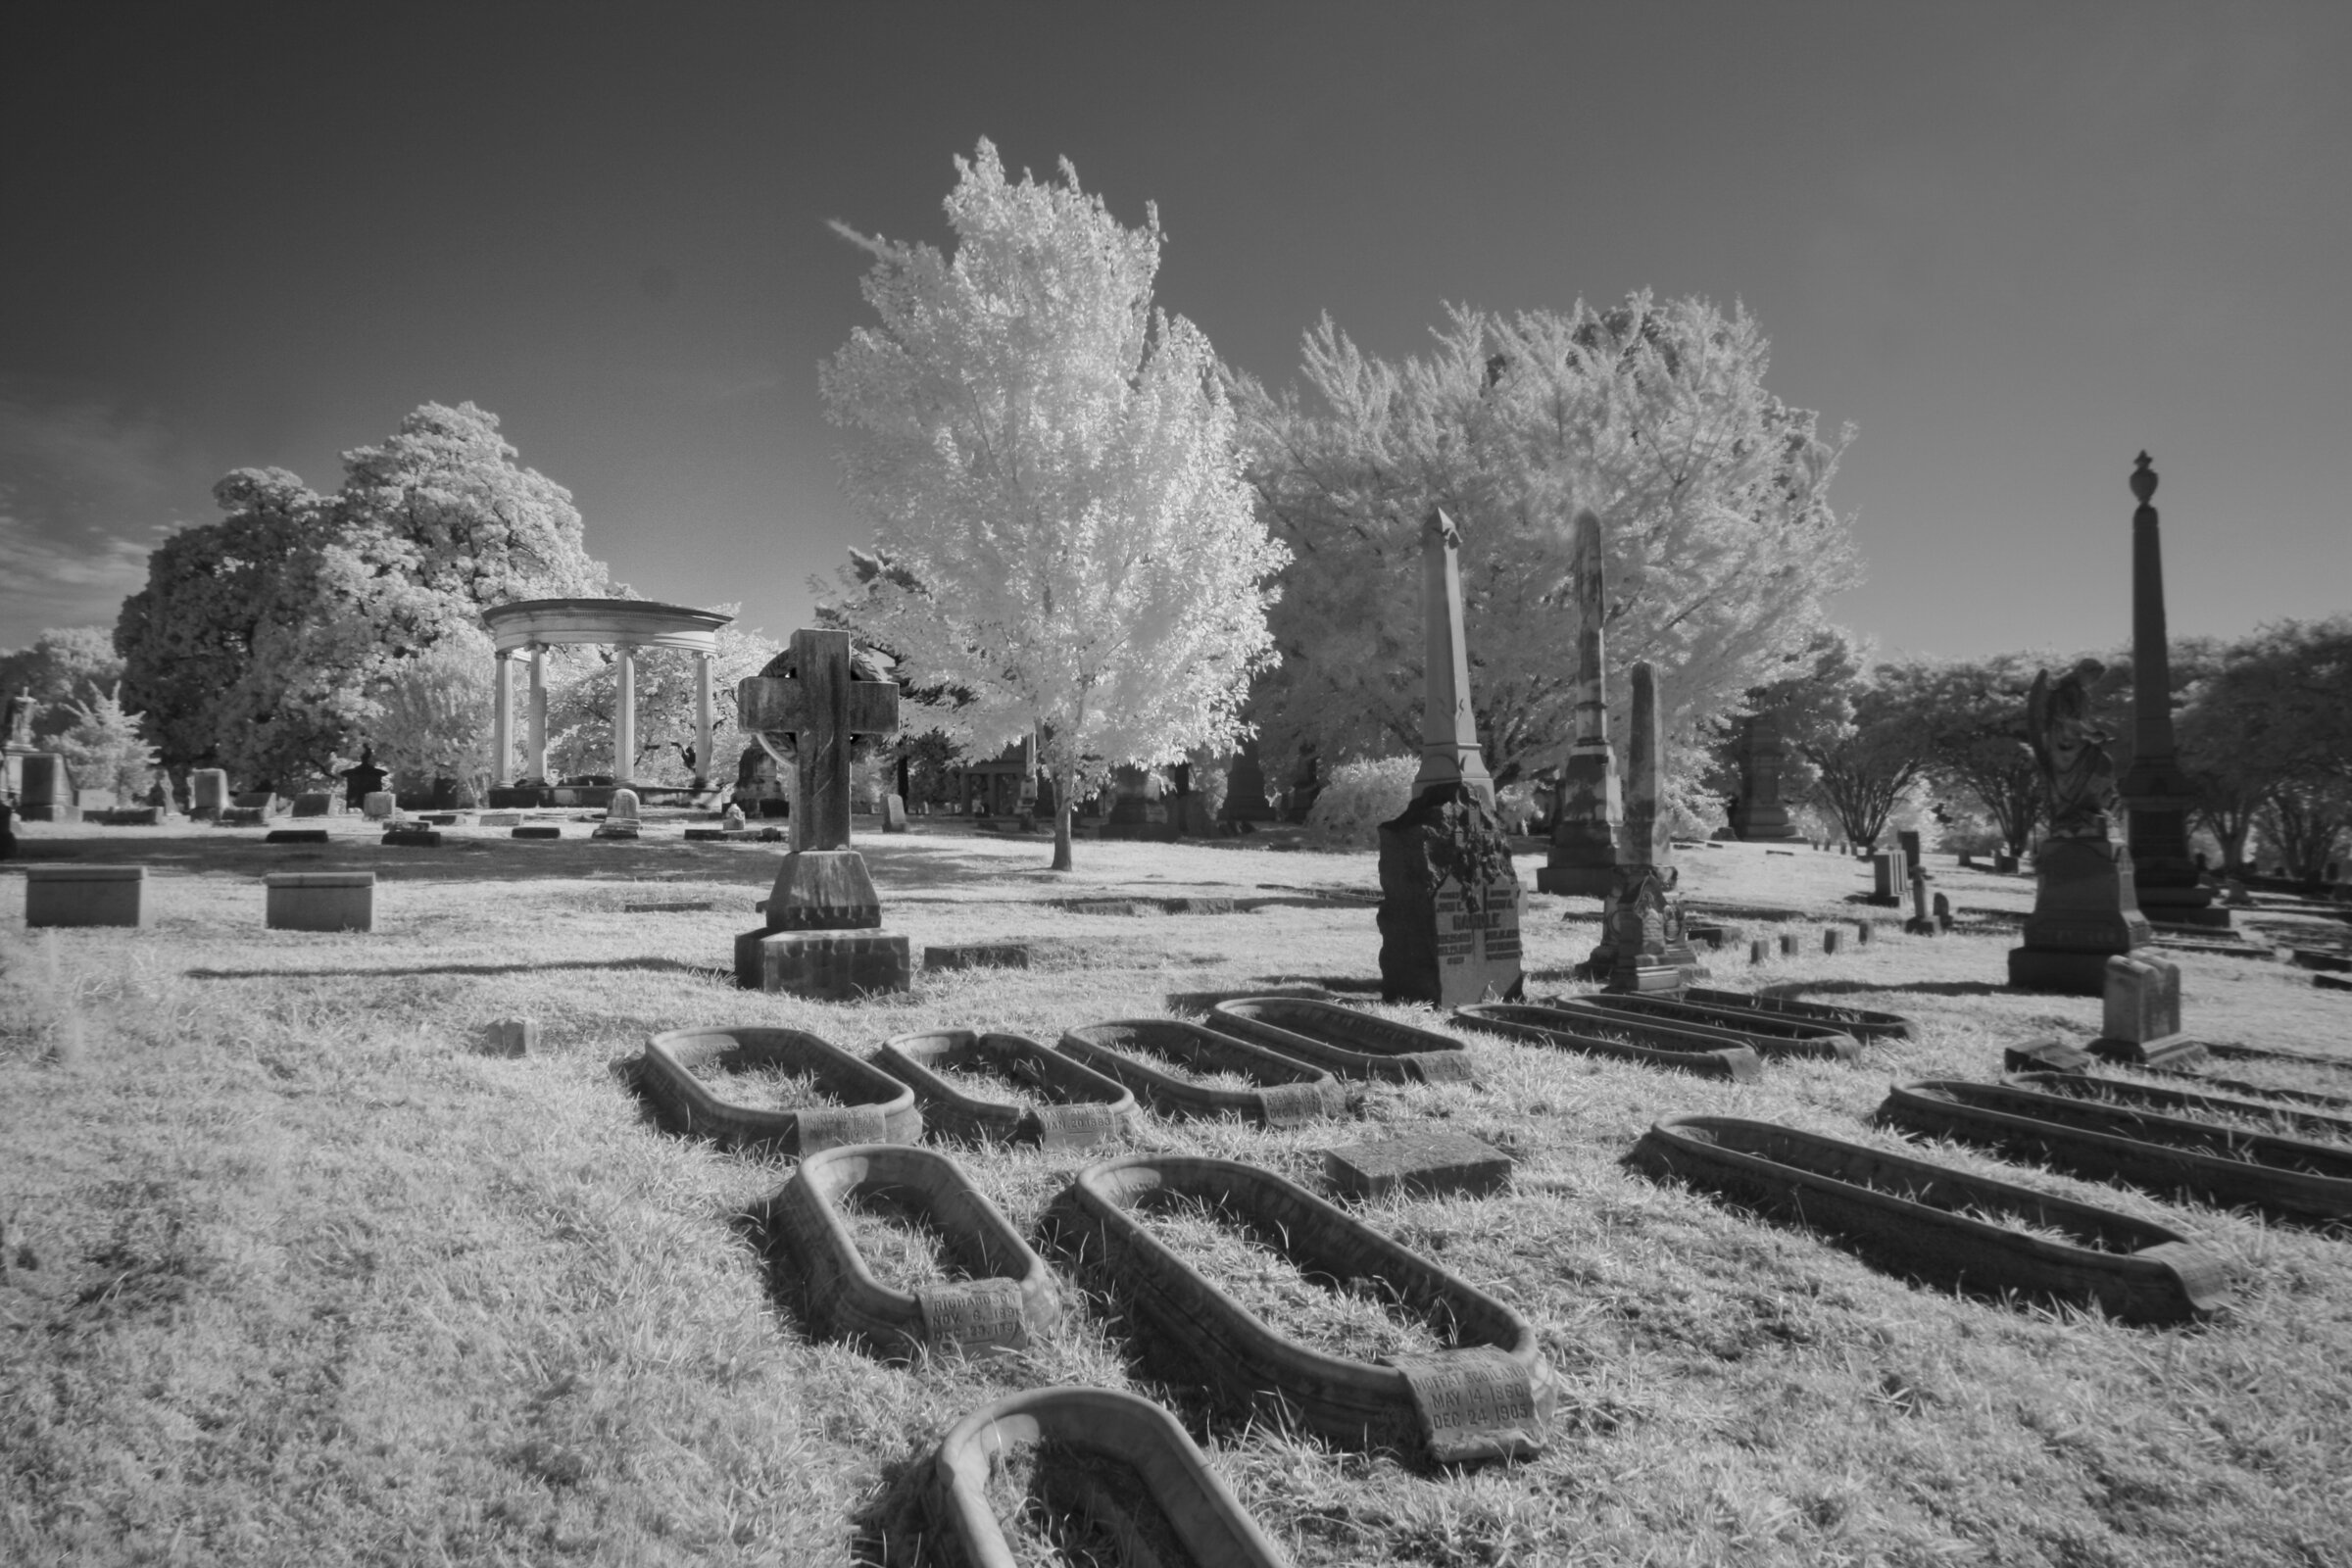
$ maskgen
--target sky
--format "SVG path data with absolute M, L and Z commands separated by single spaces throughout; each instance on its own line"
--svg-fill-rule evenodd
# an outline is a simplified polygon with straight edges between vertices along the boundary
M 945 246 L 955 158 L 989 137 L 1011 170 L 1075 171 L 1128 223 L 1154 203 L 1166 236 L 1156 299 L 1200 325 L 1226 362 L 1277 386 L 1297 378 L 1301 335 L 1323 315 L 1375 354 L 1420 353 L 1449 303 L 1508 311 L 1612 302 L 1639 288 L 1745 305 L 1774 344 L 1768 389 L 1857 436 L 1829 494 L 1853 523 L 1869 575 L 1831 612 L 1887 651 L 1950 657 L 2127 640 L 2132 459 L 2156 461 L 2172 631 L 2224 636 L 2352 607 L 2352 5 L 2118 3 L 1333 4 L 553 5 L 13 4 L 0 9 L 0 650 L 55 625 L 110 623 L 166 531 L 215 516 L 210 486 L 233 467 L 279 466 L 332 490 L 343 451 L 383 440 L 418 403 L 471 401 L 496 414 L 522 461 L 572 491 L 592 552 L 649 598 L 724 605 L 780 639 L 870 527 L 842 496 L 816 370 L 870 315 L 858 292 L 868 259 L 828 225 Z

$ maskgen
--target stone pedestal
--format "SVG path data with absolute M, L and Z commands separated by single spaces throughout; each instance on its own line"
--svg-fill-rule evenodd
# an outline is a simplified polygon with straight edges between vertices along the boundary
M 1508 1186 L 1513 1161 L 1501 1152 L 1466 1134 L 1430 1130 L 1325 1151 L 1325 1174 L 1330 1191 L 1349 1198 L 1378 1199 L 1400 1193 L 1418 1197 L 1460 1195 L 1486 1196 Z
M 1874 877 L 1874 889 L 1867 902 L 1877 906 L 1901 907 L 1909 894 L 1910 880 L 1907 862 L 1899 852 L 1874 854 L 1871 858 Z
M 26 928 L 53 926 L 146 926 L 147 918 L 144 898 L 146 867 L 132 865 L 32 865 L 24 867 Z
M 77 822 L 81 816 L 77 790 L 64 756 L 32 751 L 19 756 L 18 815 L 25 821 Z
M 1687 937 L 1681 901 L 1673 892 L 1674 868 L 1636 864 L 1616 868 L 1616 885 L 1603 911 L 1601 940 L 1584 965 L 1585 973 L 1613 993 L 1672 992 L 1708 976 Z
M 268 928 L 316 931 L 372 931 L 375 877 L 373 872 L 335 871 L 270 874 L 267 879 L 266 924 Z
M 1777 711 L 1754 714 L 1743 722 L 1740 759 L 1741 793 L 1732 804 L 1728 814 L 1731 831 L 1741 841 L 1788 842 L 1798 837 L 1781 793 L 1787 748 Z
M 769 898 L 760 905 L 766 924 L 736 938 L 736 978 L 743 987 L 828 1000 L 853 1000 L 859 996 L 911 989 L 911 957 L 906 937 L 882 932 L 879 899 L 860 853 L 846 849 L 796 851 L 785 856 Z
M 1472 785 L 1457 782 L 1427 787 L 1399 817 L 1379 826 L 1382 900 L 1376 921 L 1383 940 L 1380 958 L 1385 1001 L 1421 1001 L 1448 1008 L 1489 1000 L 1518 1000 L 1524 988 L 1519 932 L 1521 890 L 1499 823 Z
M 2147 944 L 2153 933 L 2137 906 L 2132 864 L 2125 850 L 2102 837 L 2042 840 L 2036 854 L 2037 900 L 2023 929 L 2023 945 L 2009 953 L 2009 984 L 2020 989 L 2087 996 L 2104 996 L 2107 959 Z
M 1557 791 L 1546 864 L 1538 871 L 1537 888 L 1546 893 L 1606 899 L 1611 892 L 1624 814 L 1612 749 L 1604 742 L 1592 746 L 1580 745 L 1567 759 Z

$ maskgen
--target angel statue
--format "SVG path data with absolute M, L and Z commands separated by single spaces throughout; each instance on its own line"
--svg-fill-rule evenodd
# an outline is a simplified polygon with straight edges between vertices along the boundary
M 2052 684 L 2046 669 L 2038 672 L 2028 697 L 2028 727 L 2034 756 L 2044 782 L 2050 837 L 2107 839 L 2109 831 L 2108 815 L 2116 801 L 2115 768 L 2104 745 L 2113 736 L 2093 722 L 2092 702 L 2120 678 L 2097 660 L 2085 659 Z

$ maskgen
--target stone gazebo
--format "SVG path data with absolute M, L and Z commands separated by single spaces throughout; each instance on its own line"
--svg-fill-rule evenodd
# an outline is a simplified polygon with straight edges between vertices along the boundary
M 713 712 L 710 662 L 716 631 L 734 618 L 716 612 L 639 600 L 600 598 L 567 598 L 525 601 L 484 610 L 482 619 L 493 637 L 496 653 L 493 716 L 495 764 L 493 789 L 505 790 L 516 785 L 512 773 L 514 744 L 512 660 L 518 651 L 530 654 L 525 776 L 521 787 L 534 792 L 547 791 L 547 701 L 544 655 L 551 646 L 601 644 L 614 648 L 617 691 L 613 732 L 614 787 L 635 787 L 635 651 L 641 648 L 684 649 L 697 654 L 696 789 L 704 789 L 710 774 Z

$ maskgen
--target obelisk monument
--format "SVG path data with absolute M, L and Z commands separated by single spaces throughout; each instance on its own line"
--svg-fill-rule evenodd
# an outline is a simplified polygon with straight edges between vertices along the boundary
M 1543 892 L 1608 898 L 1625 815 L 1609 731 L 1604 667 L 1605 570 L 1601 525 L 1594 512 L 1580 509 L 1572 525 L 1571 580 L 1579 618 L 1573 738 L 1557 786 L 1547 863 L 1538 872 L 1538 887 Z
M 1623 836 L 1602 919 L 1602 937 L 1585 965 L 1586 974 L 1613 992 L 1674 991 L 1707 975 L 1685 937 L 1683 905 L 1674 890 L 1679 879 L 1663 808 L 1662 792 L 1663 735 L 1653 666 L 1639 661 L 1632 670 L 1632 718 Z
M 2214 891 L 2202 884 L 2187 846 L 2186 813 L 2197 798 L 2178 763 L 2173 715 L 2158 514 L 2150 503 L 2159 480 L 2144 450 L 2137 458 L 2130 482 L 2137 503 L 2132 521 L 2133 676 L 2133 747 L 2132 763 L 2116 786 L 2128 813 L 2128 839 L 2140 910 L 2154 923 L 2228 929 L 2231 919 L 2226 908 L 2214 906 Z
M 1426 638 L 1425 713 L 1422 760 L 1410 806 L 1379 830 L 1382 900 L 1377 918 L 1384 1000 L 1427 1002 L 1448 1007 L 1484 1000 L 1515 1000 L 1523 991 L 1519 929 L 1521 892 L 1506 840 L 1494 812 L 1494 789 L 1478 745 L 1471 700 L 1459 582 L 1459 532 L 1443 511 L 1432 511 L 1423 529 Z

